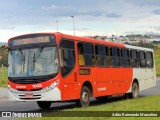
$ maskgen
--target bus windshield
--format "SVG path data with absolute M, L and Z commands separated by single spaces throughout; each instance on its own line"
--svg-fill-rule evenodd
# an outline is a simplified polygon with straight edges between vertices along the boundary
M 42 76 L 54 74 L 58 72 L 58 62 L 57 47 L 54 47 L 43 46 L 39 47 L 23 49 L 17 48 L 18 49 L 10 50 L 9 53 L 9 65 L 8 76 L 11 77 L 25 77 L 38 76 Z

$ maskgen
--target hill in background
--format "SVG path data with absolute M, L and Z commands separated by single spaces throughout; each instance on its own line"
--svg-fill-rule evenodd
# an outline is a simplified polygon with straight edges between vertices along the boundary
M 0 46 L 3 45 L 7 45 L 7 42 L 0 42 Z

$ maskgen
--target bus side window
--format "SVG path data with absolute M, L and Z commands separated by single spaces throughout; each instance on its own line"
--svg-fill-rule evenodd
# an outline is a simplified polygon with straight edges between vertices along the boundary
M 149 68 L 153 68 L 153 53 L 151 52 L 146 52 L 146 56 L 147 66 Z
M 78 55 L 79 61 L 79 65 L 84 66 L 93 66 L 94 64 L 94 54 L 93 50 L 94 52 L 93 45 L 90 43 L 78 43 L 78 53 L 79 51 Z
M 96 58 L 96 62 L 97 66 L 106 66 L 106 54 L 105 47 L 101 45 L 96 45 L 95 48 Z
M 78 57 L 79 65 L 81 66 L 85 65 L 84 57 L 83 53 L 82 49 L 83 50 L 82 44 L 79 43 L 78 46 Z
M 153 68 L 153 53 L 151 52 L 146 52 L 146 56 L 147 66 L 149 68 Z
M 120 53 L 119 48 L 115 47 L 111 47 L 110 50 L 111 59 L 111 63 L 113 67 L 120 67 L 121 66 L 120 61 Z
M 106 66 L 108 66 L 109 68 L 110 64 L 110 53 L 109 49 L 110 51 L 109 47 L 105 47 L 106 55 Z
M 125 48 L 122 48 L 121 51 L 121 57 L 122 67 L 130 67 L 130 63 L 129 54 L 129 50 Z
M 130 58 L 131 56 L 130 62 L 132 67 L 135 68 L 139 67 L 138 60 L 138 52 L 135 50 L 130 50 Z
M 145 53 L 144 51 L 140 51 L 139 53 L 139 57 L 140 67 L 144 68 L 145 66 L 146 68 L 146 61 L 145 56 L 146 58 Z
M 73 67 L 75 63 L 75 62 L 74 58 L 75 60 L 74 56 L 75 58 L 74 52 L 75 51 L 71 50 L 62 49 L 61 52 L 61 56 L 62 60 L 61 58 L 62 66 L 65 67 Z
M 97 66 L 103 66 L 107 67 L 110 66 L 110 62 L 109 51 L 109 47 L 108 47 L 101 45 L 96 45 L 95 47 L 96 61 Z

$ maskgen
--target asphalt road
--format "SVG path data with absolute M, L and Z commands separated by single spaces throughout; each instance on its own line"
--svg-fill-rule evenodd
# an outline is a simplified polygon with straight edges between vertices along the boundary
M 1 88 L 0 89 L 0 111 L 28 111 L 43 112 L 43 110 L 42 110 L 37 106 L 36 102 L 19 102 L 7 101 L 7 95 L 6 97 L 7 91 L 7 89 Z M 141 97 L 153 95 L 160 94 L 159 85 L 160 87 L 160 78 L 157 78 L 157 85 L 154 87 L 140 92 L 139 97 Z M 69 108 L 73 108 L 75 107 L 75 103 L 73 102 L 71 103 L 65 102 L 61 103 L 53 103 L 51 107 L 47 112 L 50 112 L 56 110 L 61 110 Z M 124 99 L 123 97 L 113 97 L 115 98 L 111 98 L 105 103 L 109 102 L 110 103 L 116 101 L 120 101 Z M 104 104 L 104 102 L 101 102 L 96 100 L 92 98 L 91 103 L 91 105 L 95 105 Z

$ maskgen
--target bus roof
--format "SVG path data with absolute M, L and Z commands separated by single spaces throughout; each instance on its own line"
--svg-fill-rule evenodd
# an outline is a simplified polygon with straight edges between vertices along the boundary
M 118 43 L 113 42 L 109 41 L 105 41 L 91 38 L 83 37 L 76 36 L 64 34 L 59 32 L 44 32 L 42 33 L 35 33 L 20 35 L 9 39 L 8 42 L 9 44 L 10 40 L 11 40 L 18 37 L 23 36 L 38 34 L 54 34 L 56 37 L 61 38 L 71 39 L 73 40 L 85 42 L 89 42 L 93 43 L 102 44 L 110 46 L 120 47 L 124 48 L 135 49 L 149 51 L 154 51 L 152 50 L 154 49 L 141 47 L 129 45 Z
M 141 47 L 136 46 L 128 45 L 125 44 L 126 47 L 132 49 L 140 50 L 149 51 L 153 52 L 153 49 L 149 48 Z
M 70 35 L 62 34 L 63 38 L 66 38 L 75 40 L 85 42 L 90 42 L 94 43 L 103 44 L 111 46 L 124 47 L 125 47 L 124 44 L 117 43 L 113 42 L 100 40 L 91 38 L 82 37 L 74 36 Z
M 152 51 L 153 53 L 153 49 L 149 48 L 135 46 L 129 45 L 118 43 L 113 42 L 109 41 L 105 41 L 91 38 L 82 37 L 74 36 L 70 35 L 62 34 L 63 38 L 74 39 L 75 40 L 87 42 L 91 42 L 95 43 L 108 45 L 111 46 L 122 47 L 123 49 L 123 47 L 131 49 L 141 50 L 148 51 Z

